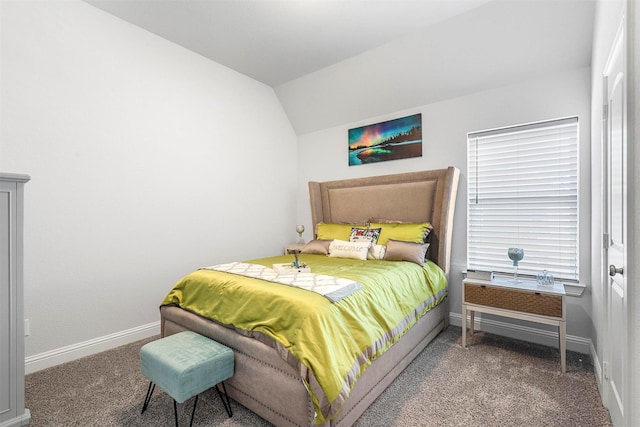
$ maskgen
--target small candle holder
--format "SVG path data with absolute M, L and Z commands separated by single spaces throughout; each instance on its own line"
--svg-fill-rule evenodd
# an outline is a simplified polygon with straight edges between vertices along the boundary
M 296 227 L 296 231 L 298 234 L 298 238 L 297 243 L 300 244 L 304 244 L 304 240 L 302 236 L 302 235 L 305 230 L 305 229 L 304 225 L 297 225 Z
M 554 276 L 546 270 L 543 270 L 543 271 L 537 274 L 536 280 L 539 285 L 544 286 L 553 286 L 554 284 Z

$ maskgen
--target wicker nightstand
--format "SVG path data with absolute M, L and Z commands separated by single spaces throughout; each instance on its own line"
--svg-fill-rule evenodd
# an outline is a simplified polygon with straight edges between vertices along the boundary
M 566 324 L 565 293 L 564 286 L 560 283 L 556 283 L 552 286 L 541 286 L 532 280 L 524 280 L 517 283 L 510 282 L 508 278 L 497 278 L 491 281 L 472 279 L 463 279 L 462 304 L 462 346 L 466 347 L 467 310 L 470 314 L 470 336 L 474 331 L 474 323 L 475 311 L 480 312 L 547 324 L 557 326 L 559 330 L 559 347 L 562 373 L 566 372 Z

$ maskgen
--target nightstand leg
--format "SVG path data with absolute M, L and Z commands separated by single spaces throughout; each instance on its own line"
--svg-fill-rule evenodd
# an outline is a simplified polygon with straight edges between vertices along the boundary
M 462 347 L 465 348 L 466 346 L 466 338 L 467 320 L 467 316 L 466 311 L 467 313 L 466 306 L 462 304 L 462 323 L 461 321 L 462 327 Z
M 559 346 L 561 362 L 561 369 L 562 373 L 566 373 L 566 322 L 562 321 L 559 325 Z
M 475 327 L 475 313 L 472 309 L 470 312 L 470 329 L 469 334 L 471 337 L 474 333 Z

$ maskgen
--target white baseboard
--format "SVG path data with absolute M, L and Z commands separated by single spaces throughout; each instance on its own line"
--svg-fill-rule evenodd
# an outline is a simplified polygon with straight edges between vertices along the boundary
M 594 373 L 596 380 L 597 385 L 600 395 L 603 396 L 603 383 L 604 379 L 603 375 L 602 366 L 600 361 L 596 350 L 592 342 L 591 348 L 591 352 L 590 352 L 594 369 Z
M 156 335 L 160 335 L 160 321 L 155 322 L 86 341 L 31 356 L 25 357 L 25 373 L 28 374 L 87 356 Z
M 507 322 L 490 319 L 486 319 L 476 316 L 475 325 L 475 329 L 498 335 L 558 348 L 558 333 L 537 328 L 513 324 Z M 592 354 L 591 350 L 593 347 L 591 339 L 570 335 L 566 335 L 566 349 L 584 354 Z M 457 326 L 462 327 L 462 315 L 459 313 L 454 313 L 450 312 L 450 324 Z

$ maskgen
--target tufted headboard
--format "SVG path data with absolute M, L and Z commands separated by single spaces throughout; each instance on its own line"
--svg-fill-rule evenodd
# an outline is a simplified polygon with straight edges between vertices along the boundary
M 454 211 L 460 171 L 454 167 L 444 169 L 322 182 L 309 182 L 312 217 L 314 228 L 318 222 L 333 223 L 367 223 L 370 219 L 387 220 L 395 220 L 405 222 L 431 222 L 433 229 L 430 238 L 429 258 L 438 264 L 448 277 L 450 265 L 450 252 Z

